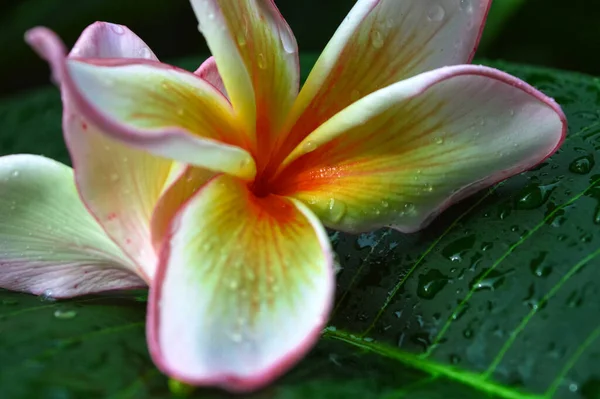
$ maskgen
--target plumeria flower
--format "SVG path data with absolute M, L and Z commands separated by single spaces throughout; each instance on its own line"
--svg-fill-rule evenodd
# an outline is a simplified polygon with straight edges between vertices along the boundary
M 163 372 L 176 379 L 194 385 L 217 385 L 236 392 L 261 388 L 291 367 L 314 345 L 326 323 L 334 297 L 334 272 L 332 251 L 325 227 L 355 233 L 387 226 L 409 233 L 423 228 L 446 207 L 483 188 L 533 167 L 556 151 L 565 136 L 566 120 L 558 104 L 521 80 L 491 68 L 468 65 L 478 43 L 491 0 L 359 0 L 334 35 L 300 91 L 297 42 L 272 0 L 191 0 L 212 55 L 194 74 L 159 62 L 147 45 L 124 26 L 99 22 L 87 28 L 68 55 L 58 36 L 43 27 L 27 32 L 27 41 L 50 65 L 61 90 L 64 108 L 63 130 L 75 170 L 40 156 L 16 155 L 1 158 L 0 287 L 62 297 L 150 284 L 147 337 L 152 359 Z

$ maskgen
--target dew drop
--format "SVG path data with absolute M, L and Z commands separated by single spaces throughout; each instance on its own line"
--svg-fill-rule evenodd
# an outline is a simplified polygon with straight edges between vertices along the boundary
M 214 20 L 215 16 L 215 14 L 211 12 L 207 15 L 210 20 Z
M 264 55 L 263 53 L 259 53 L 257 57 L 257 63 L 259 68 L 264 70 L 265 69 L 267 68 L 266 60 Z
M 345 203 L 341 201 L 331 198 L 328 203 L 329 213 L 329 219 L 334 223 L 338 222 L 345 216 L 347 208 Z
M 114 33 L 118 35 L 120 35 L 124 34 L 124 29 L 122 26 L 114 24 L 111 24 L 111 28 Z
M 552 272 L 552 268 L 544 264 L 547 254 L 547 252 L 542 252 L 535 258 L 530 262 L 530 269 L 533 274 L 538 277 L 546 277 Z
M 237 280 L 231 280 L 229 283 L 229 288 L 233 290 L 237 289 L 239 285 Z
M 18 177 L 20 173 L 20 172 L 16 170 L 12 172 L 12 176 L 14 177 Z
M 143 47 L 138 50 L 138 53 L 141 58 L 145 58 L 147 59 L 151 58 L 151 52 L 149 48 L 147 47 Z
M 557 185 L 556 183 L 552 183 L 554 184 L 542 185 L 530 184 L 521 191 L 516 204 L 516 209 L 524 209 L 528 210 L 537 208 L 544 204 L 549 198 L 552 192 Z
M 238 32 L 237 37 L 236 35 L 236 40 L 239 46 L 242 47 L 246 45 L 247 43 L 245 32 Z
M 460 9 L 464 11 L 466 10 L 470 10 L 471 6 L 471 0 L 460 0 Z
M 584 175 L 590 172 L 595 164 L 594 156 L 590 154 L 577 158 L 571 162 L 569 166 L 569 170 L 573 173 L 577 174 Z
M 383 47 L 384 43 L 383 35 L 382 35 L 380 31 L 376 30 L 373 30 L 371 34 L 371 42 L 374 48 L 379 49 Z
M 46 289 L 40 296 L 40 301 L 45 302 L 54 302 L 57 300 L 53 297 L 53 293 L 51 289 Z
M 54 311 L 54 317 L 58 319 L 65 320 L 71 319 L 75 317 L 78 313 L 74 310 L 59 310 L 61 309 Z
M 384 208 L 386 208 L 390 205 L 389 204 L 387 201 L 383 200 L 382 199 L 381 204 Z
M 283 47 L 284 51 L 289 54 L 293 54 L 298 52 L 298 48 L 293 34 L 291 30 L 285 22 L 281 24 L 278 29 L 279 31 L 279 37 Z
M 189 397 L 193 393 L 196 388 L 195 386 L 186 384 L 186 383 L 173 379 L 169 379 L 168 382 L 169 391 L 176 397 Z
M 442 137 L 438 137 L 434 139 L 434 142 L 439 145 L 443 144 L 444 143 L 444 139 Z
M 231 333 L 230 336 L 231 340 L 236 343 L 238 343 L 242 342 L 242 338 L 243 338 L 241 333 L 237 333 L 237 332 L 235 333 Z
M 314 151 L 316 148 L 316 143 L 313 141 L 308 141 L 304 143 L 303 148 L 306 153 L 308 153 Z
M 439 271 L 435 269 L 431 269 L 426 273 L 420 275 L 418 281 L 417 294 L 420 298 L 427 299 L 433 299 L 444 287 L 448 282 L 448 278 Z
M 489 271 L 489 269 L 484 269 L 479 275 L 475 276 L 471 282 L 470 286 L 476 290 L 489 290 L 493 291 L 501 286 L 505 281 L 507 275 L 513 272 L 513 269 L 505 272 L 499 272 L 495 270 Z M 482 276 L 487 273 L 487 274 L 483 279 Z
M 433 5 L 430 9 L 427 16 L 429 21 L 434 22 L 438 22 L 442 21 L 445 15 L 445 12 L 444 8 L 440 5 Z

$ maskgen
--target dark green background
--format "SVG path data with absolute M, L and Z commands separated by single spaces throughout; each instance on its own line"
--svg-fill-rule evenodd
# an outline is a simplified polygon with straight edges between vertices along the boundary
M 23 42 L 23 33 L 30 27 L 44 25 L 56 30 L 70 47 L 84 27 L 98 19 L 127 25 L 142 37 L 161 59 L 208 53 L 203 39 L 196 29 L 197 23 L 187 0 L 1 0 L 0 5 L 0 48 L 3 59 L 0 63 L 0 97 L 15 91 L 48 83 L 47 67 Z M 600 75 L 600 32 L 597 27 L 600 16 L 600 2 L 591 0 L 520 0 L 525 4 L 504 23 L 498 32 L 490 25 L 478 57 L 541 65 Z M 277 4 L 296 34 L 301 50 L 308 51 L 320 51 L 356 0 L 276 0 Z M 504 3 L 519 0 L 495 0 L 492 12 L 492 20 Z

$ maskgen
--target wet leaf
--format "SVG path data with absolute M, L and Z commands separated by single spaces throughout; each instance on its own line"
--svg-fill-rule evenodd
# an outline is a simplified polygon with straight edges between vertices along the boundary
M 532 83 L 563 105 L 571 126 L 567 141 L 560 151 L 537 168 L 477 194 L 446 211 L 428 229 L 408 236 L 386 229 L 359 236 L 331 233 L 342 269 L 338 277 L 337 305 L 323 338 L 312 353 L 279 382 L 249 397 L 254 399 L 365 398 L 593 398 L 600 398 L 600 232 L 600 172 L 594 158 L 600 147 L 600 84 L 596 79 L 573 73 L 497 63 L 492 64 Z M 46 302 L 27 295 L 0 291 L 0 398 L 169 398 L 182 393 L 155 369 L 147 353 L 144 336 L 145 296 L 141 292 Z M 56 89 L 44 89 L 0 102 L 0 151 L 40 153 L 67 162 L 60 131 L 60 101 Z M 232 397 L 217 390 L 199 389 L 185 394 L 193 398 L 217 399 Z M 188 60 L 183 65 L 194 69 L 197 60 Z M 314 57 L 304 56 L 305 67 L 314 62 Z

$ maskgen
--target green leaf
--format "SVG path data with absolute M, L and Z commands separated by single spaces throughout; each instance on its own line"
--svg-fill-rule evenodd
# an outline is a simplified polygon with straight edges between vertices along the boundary
M 562 104 L 570 122 L 570 132 L 562 150 L 539 167 L 482 192 L 449 209 L 428 229 L 408 236 L 385 229 L 356 237 L 332 232 L 331 237 L 344 269 L 338 277 L 337 303 L 329 327 L 313 352 L 286 376 L 264 391 L 248 396 L 253 399 L 338 398 L 356 399 L 429 398 L 600 398 L 600 172 L 594 159 L 600 146 L 600 85 L 597 79 L 577 74 L 501 63 L 492 64 L 529 81 Z M 148 355 L 144 339 L 145 295 L 139 292 L 48 303 L 24 294 L 0 291 L 0 398 L 170 398 L 176 394 L 197 398 L 216 399 L 233 397 L 217 390 L 198 389 L 192 392 L 158 373 Z M 66 162 L 67 158 L 60 132 L 61 108 L 57 89 L 47 88 L 0 102 L 1 152 L 41 153 Z M 179 64 L 193 69 L 199 62 L 189 59 Z M 314 63 L 314 55 L 302 58 L 304 68 Z

